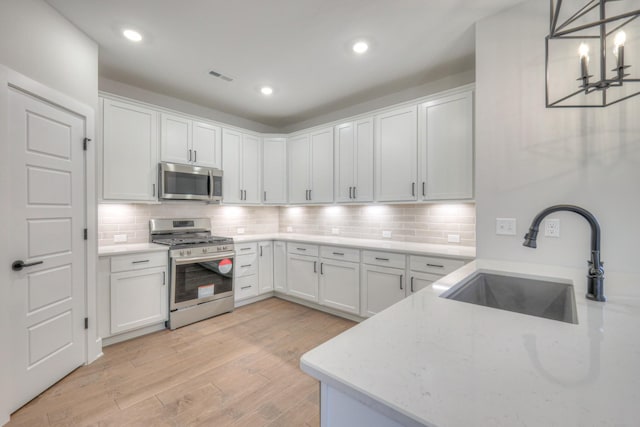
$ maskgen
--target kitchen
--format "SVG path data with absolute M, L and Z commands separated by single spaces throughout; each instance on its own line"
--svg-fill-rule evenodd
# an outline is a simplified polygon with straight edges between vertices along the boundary
M 562 224 L 560 238 L 539 237 L 536 251 L 522 246 L 522 239 L 536 213 L 549 206 L 569 203 L 586 208 L 596 216 L 602 229 L 602 259 L 606 262 L 605 320 L 622 310 L 628 317 L 622 326 L 615 319 L 604 328 L 604 343 L 617 342 L 617 334 L 627 334 L 627 347 L 604 347 L 601 377 L 620 378 L 611 367 L 611 359 L 622 363 L 623 353 L 638 356 L 638 340 L 632 334 L 638 323 L 638 293 L 616 275 L 638 276 L 632 243 L 640 225 L 634 220 L 640 204 L 637 196 L 638 160 L 637 97 L 602 109 L 545 109 L 545 37 L 549 31 L 549 8 L 547 2 L 495 2 L 496 9 L 481 18 L 468 33 L 475 39 L 475 68 L 453 65 L 431 81 L 375 99 L 352 108 L 334 106 L 332 111 L 299 122 L 298 128 L 266 128 L 228 113 L 213 113 L 211 109 L 100 75 L 111 70 L 98 67 L 98 46 L 55 10 L 66 2 L 14 1 L 2 4 L 0 63 L 94 108 L 97 126 L 87 125 L 88 151 L 96 160 L 96 170 L 88 169 L 87 179 L 101 189 L 87 199 L 88 248 L 87 269 L 95 272 L 94 295 L 88 285 L 87 300 L 95 306 L 100 302 L 98 247 L 113 246 L 117 234 L 124 244 L 146 244 L 149 240 L 148 220 L 154 218 L 212 218 L 212 234 L 236 237 L 236 245 L 244 244 L 242 235 L 262 235 L 264 241 L 285 241 L 287 234 L 318 237 L 317 246 L 332 246 L 334 237 L 361 240 L 361 253 L 384 249 L 363 241 L 376 240 L 388 245 L 441 244 L 456 248 L 476 248 L 475 258 L 497 271 L 523 262 L 530 275 L 555 278 L 563 268 L 586 272 L 590 234 L 587 223 L 576 215 L 560 212 L 551 216 Z M 106 98 L 113 102 L 136 101 L 139 107 L 190 120 L 222 124 L 241 139 L 267 133 L 272 138 L 290 138 L 341 124 L 345 120 L 373 117 L 381 121 L 387 108 L 417 108 L 443 95 L 459 95 L 474 84 L 474 160 L 473 198 L 458 197 L 453 206 L 418 202 L 421 186 L 405 188 L 414 201 L 406 204 L 339 202 L 337 191 L 326 207 L 306 202 L 308 188 L 303 185 L 296 206 L 262 206 L 258 192 L 239 195 L 232 205 L 100 203 L 104 195 L 102 162 L 98 152 L 101 141 L 99 108 Z M 624 397 L 616 394 L 591 418 L 580 418 L 578 409 L 570 409 L 571 418 L 554 420 L 559 425 L 599 425 L 596 415 L 617 413 L 617 424 L 633 425 L 636 418 L 632 392 Z M 512 398 L 515 415 L 528 414 L 530 424 L 552 424 L 553 409 L 532 414 Z M 3 144 L 3 194 L 11 195 L 10 144 Z M 8 421 L 11 386 L 5 380 L 0 388 L 0 416 Z M 10 325 L 9 290 L 1 289 L 0 325 Z M 88 328 L 89 362 L 98 354 L 99 330 Z M 496 219 L 515 219 L 515 234 L 496 234 Z M 638 379 L 637 367 L 613 385 L 627 391 Z M 575 279 L 579 326 L 584 325 L 582 284 Z M 22 256 L 6 243 L 0 253 L 7 266 Z M 4 350 L 0 356 L 2 378 L 10 378 L 11 355 Z M 580 398 L 567 386 L 564 392 L 554 389 L 559 402 Z M 589 357 L 589 347 L 577 346 L 568 354 L 555 355 L 558 359 L 575 357 L 574 352 Z M 421 301 L 432 306 L 425 291 L 401 301 Z M 152 179 L 130 183 L 145 185 L 144 191 L 153 197 Z M 513 419 L 502 422 L 481 417 L 486 425 L 513 425 Z M 11 343 L 11 328 L 0 327 L 0 338 Z M 497 319 L 472 312 L 495 328 L 500 328 Z M 629 39 L 628 58 L 634 72 L 633 38 Z M 361 324 L 361 328 L 381 321 L 386 311 Z M 566 54 L 575 60 L 575 71 L 579 73 L 577 47 Z M 0 126 L 6 139 L 7 116 L 2 109 Z M 11 235 L 11 221 L 3 221 L 3 235 Z M 4 272 L 3 284 L 15 280 L 10 269 Z M 444 414 L 435 424 L 456 424 Z M 482 384 L 475 382 L 473 396 L 482 395 Z M 3 206 L 3 218 L 11 219 L 10 206 Z M 451 303 L 450 308 L 464 319 L 466 314 Z M 352 183 L 341 197 L 353 197 Z M 279 89 L 276 85 L 269 103 L 277 99 Z M 458 235 L 460 242 L 449 242 L 449 235 Z M 503 317 L 524 327 L 517 317 Z M 407 250 L 406 257 L 426 255 Z M 510 329 L 505 326 L 499 332 L 508 337 Z M 100 46 L 101 55 L 114 47 Z M 499 418 L 500 408 L 488 408 Z M 372 185 L 377 192 L 386 181 Z M 589 362 L 577 358 L 578 367 Z M 126 50 L 125 40 L 115 42 Z M 544 366 L 561 360 L 544 360 Z M 89 314 L 89 325 L 98 316 Z M 539 342 L 546 333 L 541 326 Z M 376 163 L 385 159 L 374 155 Z M 394 411 L 383 413 L 394 418 Z

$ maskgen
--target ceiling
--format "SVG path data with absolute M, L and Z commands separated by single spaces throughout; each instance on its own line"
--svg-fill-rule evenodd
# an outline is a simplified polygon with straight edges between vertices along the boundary
M 186 0 L 46 0 L 55 8 L 99 44 L 99 70 L 100 76 L 253 120 L 275 128 L 280 128 L 342 108 L 435 80 L 450 74 L 474 69 L 474 23 L 522 0 Z M 132 43 L 121 36 L 124 28 L 135 28 L 145 37 L 141 43 Z M 353 41 L 366 38 L 370 45 L 369 51 L 361 56 L 351 50 Z M 210 69 L 235 78 L 231 83 L 209 76 Z M 267 98 L 259 90 L 262 85 L 272 86 L 275 92 Z

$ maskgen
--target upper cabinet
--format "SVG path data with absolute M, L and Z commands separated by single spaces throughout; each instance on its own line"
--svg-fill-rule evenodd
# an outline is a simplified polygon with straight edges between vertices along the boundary
M 469 91 L 421 104 L 419 108 L 419 121 L 420 195 L 422 200 L 429 200 L 468 199 L 473 198 L 473 93 Z
M 260 138 L 224 128 L 222 137 L 224 154 L 223 161 L 223 203 L 240 204 L 259 204 L 261 200 L 260 187 Z
M 287 142 L 287 153 L 289 169 L 289 203 L 333 203 L 333 128 L 327 128 L 291 138 Z
M 286 138 L 263 138 L 262 150 L 263 156 L 262 166 L 263 186 L 262 202 L 266 204 L 286 204 L 287 200 L 287 164 L 286 157 L 287 155 Z
M 158 126 L 158 112 L 136 104 L 118 101 L 105 98 L 101 100 L 102 108 L 102 138 L 101 142 L 102 166 L 101 180 L 102 186 L 102 199 L 109 201 L 113 200 L 126 201 L 155 201 L 157 197 L 156 180 L 157 176 Z
M 373 202 L 374 139 L 373 130 L 373 118 L 368 118 L 339 125 L 335 129 L 335 193 L 337 202 Z
M 194 121 L 183 117 L 162 113 L 161 118 L 161 160 L 167 162 L 189 164 L 208 167 L 221 168 L 222 160 L 221 151 L 221 128 L 205 123 Z
M 375 196 L 376 201 L 417 201 L 417 106 L 409 106 L 379 114 L 375 118 L 376 139 L 375 143 L 376 163 L 375 181 L 376 185 Z

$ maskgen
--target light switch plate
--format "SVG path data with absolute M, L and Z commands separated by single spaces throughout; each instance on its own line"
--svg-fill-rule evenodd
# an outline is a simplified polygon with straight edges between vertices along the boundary
M 458 234 L 448 234 L 448 242 L 451 243 L 460 243 L 460 235 Z
M 286 231 L 289 232 L 293 232 L 293 227 L 289 226 L 287 226 Z
M 339 232 L 339 228 L 332 228 L 332 234 L 337 235 L 338 235 L 340 231 Z
M 551 237 L 558 238 L 560 237 L 560 220 L 558 219 L 554 219 L 548 218 L 550 219 L 545 219 L 545 234 L 543 234 L 547 237 Z
M 244 234 L 245 232 L 245 228 L 241 227 L 240 227 L 238 228 L 237 229 L 237 234 Z
M 127 235 L 125 234 L 115 234 L 113 240 L 114 238 L 114 243 L 123 243 L 127 242 Z
M 516 218 L 496 218 L 496 235 L 516 235 Z
M 392 232 L 389 230 L 383 230 L 382 233 L 382 237 L 385 238 L 391 238 L 392 236 Z

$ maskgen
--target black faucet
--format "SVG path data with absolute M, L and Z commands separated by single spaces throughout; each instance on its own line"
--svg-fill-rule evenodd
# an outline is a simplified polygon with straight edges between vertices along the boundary
M 559 211 L 568 211 L 576 213 L 585 218 L 589 223 L 591 227 L 591 260 L 587 262 L 589 263 L 588 277 L 588 285 L 586 298 L 591 300 L 603 302 L 607 300 L 604 294 L 604 271 L 603 264 L 600 259 L 600 228 L 595 216 L 588 211 L 580 207 L 571 205 L 556 205 L 547 208 L 536 215 L 532 222 L 528 232 L 524 237 L 525 240 L 523 245 L 531 248 L 537 248 L 536 241 L 540 224 L 545 217 L 550 214 Z

